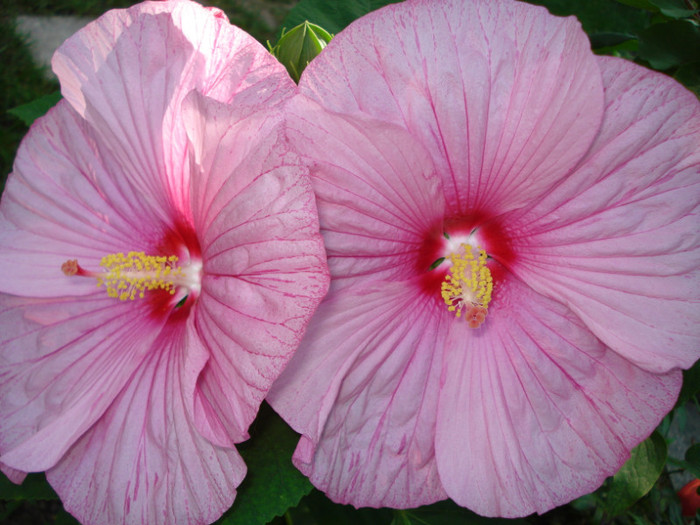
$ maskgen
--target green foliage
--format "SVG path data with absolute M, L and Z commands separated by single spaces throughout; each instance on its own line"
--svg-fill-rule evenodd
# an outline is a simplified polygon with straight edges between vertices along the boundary
M 616 0 L 621 3 L 635 8 L 647 10 L 652 11 L 657 11 L 656 5 L 649 0 Z
M 43 96 L 28 103 L 8 110 L 8 112 L 21 120 L 25 125 L 29 126 L 38 118 L 42 116 L 61 99 L 61 95 L 59 91 Z
M 639 57 L 646 61 L 655 69 L 664 70 L 700 60 L 700 29 L 694 22 L 683 20 L 675 20 L 653 25 L 643 31 L 639 35 L 640 42 L 639 51 Z
M 55 493 L 47 482 L 43 473 L 41 474 L 29 474 L 20 486 L 9 481 L 7 477 L 0 473 L 0 494 L 2 500 L 45 500 L 58 499 Z
M 250 430 L 251 439 L 237 447 L 248 468 L 248 474 L 240 487 L 234 504 L 230 511 L 219 521 L 220 525 L 264 525 L 277 516 L 284 514 L 287 509 L 297 505 L 302 497 L 311 491 L 313 485 L 292 465 L 291 458 L 299 436 L 278 416 L 264 403 Z
M 274 521 L 272 525 L 286 525 L 291 523 L 298 525 L 389 525 L 392 518 L 392 511 L 388 509 L 372 509 L 366 508 L 356 509 L 349 505 L 342 505 L 334 503 L 319 491 L 314 489 L 308 496 L 304 497 L 298 506 L 289 510 L 284 519 L 280 518 Z
M 686 452 L 684 460 L 678 460 L 678 459 L 669 457 L 668 460 L 669 464 L 673 465 L 687 471 L 697 478 L 700 478 L 700 443 L 697 443 L 689 448 Z
M 16 117 L 8 113 L 7 109 L 27 103 L 48 93 L 55 92 L 58 88 L 56 83 L 47 79 L 39 68 L 34 65 L 24 39 L 16 34 L 16 27 L 12 20 L 0 16 L 0 56 L 2 56 L 2 75 L 0 75 L 0 192 L 4 186 L 4 181 L 11 168 L 17 147 L 22 137 L 27 132 L 27 126 Z
M 682 0 L 649 0 L 664 15 L 671 18 L 682 18 L 689 17 L 696 13 L 697 9 L 689 9 L 687 4 Z
M 598 49 L 617 46 L 629 41 L 637 38 L 635 36 L 627 33 L 609 32 L 603 32 L 601 33 L 596 33 L 589 35 L 591 43 L 593 49 Z
M 478 515 L 464 508 L 460 507 L 450 500 L 446 500 L 430 505 L 408 510 L 397 510 L 393 511 L 394 517 L 390 525 L 452 525 L 456 524 L 465 525 L 523 525 L 527 523 L 525 520 L 515 519 L 486 518 Z
M 696 94 L 700 99 L 700 62 L 695 62 L 690 64 L 679 67 L 675 73 L 674 78 Z M 698 368 L 696 362 L 695 373 L 695 383 L 696 387 L 695 392 L 700 391 L 700 368 Z
M 576 16 L 582 24 L 584 30 L 590 35 L 600 33 L 620 33 L 633 35 L 640 31 L 650 23 L 651 17 L 650 13 L 621 4 L 613 0 L 530 0 L 529 3 L 545 6 L 553 14 L 561 16 Z
M 632 450 L 630 458 L 613 477 L 609 485 L 605 504 L 607 512 L 613 516 L 621 513 L 649 492 L 661 474 L 665 464 L 667 455 L 667 446 L 665 440 L 658 432 L 654 432 L 649 438 Z
M 700 29 L 697 24 L 700 16 L 696 0 L 689 2 L 682 0 L 529 0 L 534 4 L 546 6 L 551 13 L 562 16 L 573 15 L 577 17 L 588 34 L 593 48 L 597 53 L 620 56 L 668 73 L 700 96 Z
M 397 2 L 401 0 L 357 0 L 350 2 L 346 2 L 322 0 L 301 0 L 289 13 L 281 25 L 283 29 L 297 26 L 307 20 L 322 27 L 330 33 L 336 34 L 353 21 L 362 16 L 383 6 Z
M 700 359 L 689 369 L 683 371 L 683 384 L 676 404 L 676 408 L 684 405 L 693 399 L 700 391 Z
M 617 0 L 621 3 L 635 7 L 640 9 L 644 9 L 653 12 L 659 12 L 668 17 L 673 18 L 682 18 L 689 17 L 698 11 L 695 9 L 689 9 L 687 4 L 682 0 Z
M 685 460 L 690 467 L 692 473 L 698 478 L 700 478 L 700 443 L 696 443 L 687 450 L 685 456 Z

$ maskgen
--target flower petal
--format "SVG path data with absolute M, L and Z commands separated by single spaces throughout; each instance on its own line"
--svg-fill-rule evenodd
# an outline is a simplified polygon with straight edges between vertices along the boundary
M 196 2 L 184 1 L 144 2 L 125 10 L 111 10 L 68 39 L 55 53 L 52 65 L 61 82 L 63 96 L 89 122 L 114 153 L 128 179 L 140 191 L 162 201 L 160 205 L 166 210 L 171 204 L 180 210 L 186 210 L 189 176 L 184 155 L 188 141 L 181 121 L 180 106 L 185 96 L 194 89 L 225 102 L 236 98 L 236 105 L 259 107 L 274 105 L 292 93 L 294 86 L 283 66 L 247 33 L 229 24 L 220 11 L 205 8 Z
M 20 471 L 7 466 L 0 463 L 0 469 L 7 477 L 10 481 L 16 484 L 21 484 L 27 476 L 27 472 Z
M 270 113 L 241 120 L 225 105 L 194 94 L 186 118 L 194 152 L 192 194 L 195 229 L 201 232 L 200 242 L 204 264 L 201 295 L 196 308 L 196 331 L 210 352 L 210 360 L 198 378 L 195 417 L 199 430 L 215 443 L 229 444 L 247 439 L 247 430 L 272 382 L 279 374 L 300 342 L 309 319 L 327 291 L 329 278 L 313 193 L 307 171 L 285 142 L 280 115 Z
M 95 289 L 95 280 L 64 277 L 60 267 L 66 260 L 77 259 L 87 270 L 98 270 L 101 257 L 119 250 L 149 250 L 149 246 L 161 238 L 166 227 L 149 204 L 149 197 L 141 194 L 122 177 L 110 152 L 102 147 L 93 132 L 65 102 L 59 102 L 58 106 L 34 124 L 19 148 L 12 175 L 7 182 L 0 208 L 0 261 L 3 271 L 0 275 L 0 291 L 24 296 L 51 297 L 91 294 Z
M 334 279 L 370 275 L 375 279 L 404 279 L 416 273 L 413 261 L 418 259 L 425 232 L 443 218 L 444 200 L 439 179 L 429 155 L 413 137 L 398 126 L 366 118 L 358 118 L 325 112 L 312 101 L 300 96 L 289 105 L 289 137 L 291 142 L 312 166 L 312 180 L 322 222 L 321 226 Z
M 58 464 L 47 472 L 47 478 L 62 500 L 66 509 L 85 524 L 110 523 L 168 525 L 214 522 L 231 504 L 247 469 L 236 450 L 213 446 L 197 433 L 187 411 L 182 378 L 186 374 L 185 359 L 188 352 L 184 325 L 175 325 L 177 329 L 164 331 L 139 369 L 103 416 L 68 452 Z
M 139 365 L 160 330 L 160 323 L 147 316 L 145 307 L 117 302 L 101 293 L 96 297 L 47 300 L 29 299 L 0 295 L 0 325 L 4 326 L 0 344 L 0 414 L 3 424 L 0 428 L 0 463 L 26 472 L 45 470 L 53 466 L 65 452 L 104 412 Z
M 594 490 L 628 458 L 630 450 L 650 434 L 662 418 L 673 406 L 682 382 L 680 371 L 659 375 L 645 371 L 606 348 L 565 306 L 537 294 L 512 277 L 499 283 L 498 297 L 492 302 L 487 320 L 479 331 L 470 331 L 463 323 L 452 328 L 445 357 L 444 384 L 440 393 L 435 447 L 440 477 L 451 499 L 483 515 L 511 517 L 543 512 Z
M 303 435 L 293 458 L 295 465 L 334 501 L 362 506 L 411 507 L 443 499 L 445 495 L 437 476 L 434 459 L 433 440 L 440 365 L 445 332 L 439 313 L 436 318 L 435 302 L 416 292 L 415 283 L 381 283 L 365 289 L 345 288 L 324 302 L 310 324 L 307 335 L 290 363 L 271 390 L 268 401 L 289 424 Z
M 676 367 L 689 368 L 700 356 L 700 231 L 698 217 L 700 206 L 700 105 L 695 96 L 664 75 L 654 73 L 626 61 L 608 58 L 600 60 L 606 87 L 606 117 L 596 142 L 577 171 L 518 222 L 517 231 L 521 236 L 513 241 L 519 258 L 513 270 L 537 290 L 568 305 L 605 344 L 639 365 L 653 371 L 663 372 Z
M 574 18 L 554 18 L 543 8 L 510 1 L 469 2 L 455 1 L 409 1 L 387 7 L 363 17 L 338 34 L 304 72 L 299 89 L 334 112 L 368 115 L 399 124 L 411 131 L 430 152 L 443 179 L 451 214 L 487 209 L 493 216 L 518 207 L 547 191 L 552 184 L 568 173 L 589 147 L 601 120 L 603 96 L 600 74 L 589 41 Z

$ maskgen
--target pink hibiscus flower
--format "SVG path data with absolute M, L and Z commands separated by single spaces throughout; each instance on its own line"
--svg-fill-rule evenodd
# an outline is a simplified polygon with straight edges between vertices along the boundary
M 55 55 L 53 65 L 61 81 L 64 100 L 34 124 L 20 148 L 0 206 L 0 467 L 17 483 L 26 472 L 43 471 L 69 511 L 84 523 L 211 523 L 230 507 L 247 468 L 233 445 L 243 440 L 270 385 L 290 358 L 329 282 L 309 173 L 291 151 L 285 138 L 281 106 L 296 89 L 283 67 L 246 33 L 230 25 L 222 13 L 188 1 L 147 2 L 125 10 L 111 11 L 70 38 Z
M 331 270 L 331 287 L 295 356 L 269 394 L 270 403 L 302 436 L 294 456 L 295 464 L 335 501 L 361 506 L 413 507 L 449 497 L 483 515 L 512 517 L 545 511 L 595 489 L 629 457 L 629 450 L 647 437 L 675 402 L 682 374 L 700 355 L 698 267 L 700 259 L 697 210 L 700 199 L 700 106 L 696 97 L 672 80 L 620 59 L 595 56 L 576 19 L 551 17 L 544 8 L 503 0 L 425 1 L 396 4 L 364 17 L 339 34 L 306 70 L 299 86 L 306 98 L 293 101 L 290 136 L 309 161 Z

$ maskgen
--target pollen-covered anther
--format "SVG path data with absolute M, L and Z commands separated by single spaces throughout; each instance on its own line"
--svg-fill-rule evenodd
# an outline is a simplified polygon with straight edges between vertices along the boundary
M 452 253 L 447 258 L 453 263 L 441 287 L 441 295 L 449 311 L 455 312 L 456 317 L 464 316 L 470 327 L 475 328 L 479 327 L 485 320 L 493 288 L 493 280 L 489 269 L 486 264 L 487 256 L 485 251 L 479 249 L 478 256 L 474 257 L 471 244 L 461 244 L 463 253 Z
M 143 252 L 131 252 L 125 255 L 121 253 L 111 254 L 102 258 L 100 265 L 106 271 L 97 278 L 98 286 L 104 285 L 109 296 L 123 301 L 128 300 L 133 300 L 137 297 L 143 298 L 147 290 L 165 290 L 171 294 L 175 293 L 174 285 L 182 273 L 181 268 L 177 266 L 178 256 L 157 256 L 147 255 Z
M 109 296 L 123 301 L 143 298 L 147 290 L 163 290 L 175 295 L 177 286 L 193 287 L 192 276 L 184 274 L 182 269 L 177 264 L 178 256 L 159 256 L 147 255 L 143 252 L 136 252 L 132 251 L 126 255 L 120 252 L 102 257 L 100 265 L 104 271 L 95 272 L 86 270 L 80 266 L 76 259 L 68 260 L 62 264 L 61 269 L 65 276 L 81 276 L 95 278 L 98 286 L 104 285 Z

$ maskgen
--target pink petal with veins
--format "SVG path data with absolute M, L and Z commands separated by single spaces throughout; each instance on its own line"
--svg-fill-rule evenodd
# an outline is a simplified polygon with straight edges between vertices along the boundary
M 299 96 L 291 103 L 290 138 L 310 166 L 332 277 L 330 290 L 298 352 L 271 391 L 271 404 L 302 435 L 294 461 L 332 499 L 357 506 L 384 505 L 407 508 L 448 496 L 484 515 L 512 517 L 544 512 L 595 489 L 625 461 L 631 449 L 648 436 L 676 400 L 681 372 L 700 357 L 698 335 L 698 164 L 698 100 L 672 80 L 620 60 L 596 57 L 576 20 L 551 17 L 543 8 L 507 1 L 408 0 L 367 15 L 339 33 L 302 74 Z M 465 244 L 484 252 L 483 273 L 473 279 L 494 285 L 490 302 L 470 288 L 444 292 L 461 301 L 462 318 L 455 318 L 441 295 L 456 254 L 466 254 Z M 440 380 L 434 381 L 435 359 L 440 359 Z M 442 488 L 433 484 L 435 463 Z M 407 356 L 424 356 L 418 365 Z
M 539 295 L 515 279 L 500 283 L 500 294 L 507 294 L 508 301 L 495 302 L 489 309 L 489 317 L 479 331 L 473 331 L 459 323 L 451 326 L 443 363 L 443 383 L 440 393 L 435 444 L 439 474 L 448 496 L 482 515 L 512 517 L 544 512 L 598 488 L 607 476 L 614 474 L 629 456 L 629 450 L 646 438 L 659 421 L 673 406 L 682 382 L 679 369 L 661 376 L 641 369 L 604 346 L 573 313 L 561 304 Z
M 247 469 L 236 449 L 214 446 L 198 433 L 186 407 L 183 378 L 188 373 L 185 358 L 188 351 L 184 325 L 175 330 L 165 330 L 154 343 L 149 354 L 99 421 L 84 434 L 58 464 L 47 472 L 47 478 L 60 496 L 66 509 L 82 522 L 100 524 L 130 523 L 205 524 L 216 520 L 232 503 Z
M 269 386 L 290 359 L 328 285 L 328 273 L 308 171 L 287 143 L 280 107 L 295 89 L 284 68 L 248 35 L 228 24 L 221 12 L 182 0 L 147 3 L 108 13 L 69 39 L 53 59 L 67 99 L 36 122 L 21 147 L 0 206 L 0 327 L 0 468 L 18 483 L 25 472 L 44 470 L 68 510 L 85 523 L 211 523 L 230 506 L 246 469 L 233 444 L 242 441 Z M 144 270 L 117 270 L 101 259 L 122 252 L 131 262 L 152 256 L 177 257 L 168 278 L 142 275 Z M 144 290 L 144 297 L 124 302 L 107 295 L 104 288 L 136 290 L 142 281 L 164 289 Z M 75 272 L 63 273 L 67 260 Z
M 700 210 L 700 103 L 695 96 L 664 75 L 648 71 L 626 61 L 607 58 L 600 60 L 606 87 L 606 117 L 597 139 L 577 170 L 540 203 L 534 204 L 524 217 L 512 221 L 523 235 L 513 241 L 519 258 L 513 270 L 534 288 L 567 304 L 603 342 L 626 358 L 651 371 L 664 372 L 676 367 L 689 368 L 697 358 L 700 345 L 700 241 L 698 216 Z
M 210 360 L 198 379 L 194 414 L 198 427 L 214 442 L 230 444 L 248 439 L 247 430 L 272 382 L 279 375 L 301 340 L 307 323 L 327 290 L 329 282 L 322 240 L 319 234 L 315 201 L 307 172 L 285 143 L 279 114 L 267 112 L 259 118 L 250 117 L 241 121 L 228 106 L 200 96 L 192 96 L 185 116 L 192 138 L 195 177 L 191 185 L 192 207 L 196 229 L 203 232 L 201 239 L 204 275 L 195 326 L 210 354 Z
M 409 130 L 431 152 L 445 187 L 448 212 L 464 213 L 473 208 L 494 209 L 497 214 L 513 209 L 548 191 L 553 182 L 565 176 L 588 149 L 602 118 L 603 95 L 599 69 L 588 39 L 574 18 L 554 18 L 543 8 L 506 0 L 482 1 L 409 1 L 371 13 L 338 34 L 304 72 L 299 89 L 331 111 L 365 115 L 399 124 Z
M 346 288 L 323 303 L 310 325 L 307 335 L 288 367 L 270 392 L 268 401 L 298 431 L 304 433 L 293 458 L 295 465 L 333 500 L 358 506 L 411 507 L 446 498 L 437 474 L 433 441 L 440 371 L 448 316 L 429 299 L 417 294 L 417 285 L 407 286 L 403 283 L 384 283 L 366 288 Z

